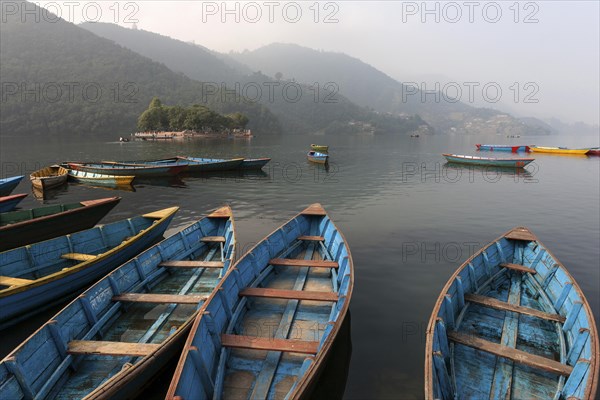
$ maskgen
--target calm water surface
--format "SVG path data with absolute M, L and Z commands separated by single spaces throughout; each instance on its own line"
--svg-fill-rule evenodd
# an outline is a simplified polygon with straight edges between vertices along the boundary
M 341 137 L 265 138 L 171 142 L 92 142 L 75 138 L 49 142 L 2 137 L 0 153 L 3 177 L 20 173 L 27 174 L 39 167 L 63 160 L 124 160 L 186 155 L 218 157 L 272 157 L 263 174 L 183 178 L 135 184 L 135 192 L 113 191 L 72 184 L 40 201 L 32 195 L 29 182 L 22 182 L 14 193 L 31 193 L 21 204 L 26 207 L 119 195 L 124 199 L 103 222 L 108 222 L 145 212 L 176 205 L 182 207 L 167 234 L 199 218 L 208 211 L 226 203 L 232 206 L 235 214 L 240 254 L 310 203 L 321 202 L 349 241 L 355 265 L 355 286 L 352 300 L 349 336 L 340 351 L 342 355 L 352 349 L 349 367 L 345 356 L 329 364 L 321 386 L 343 384 L 348 370 L 344 397 L 348 399 L 422 398 L 425 331 L 432 308 L 444 284 L 457 267 L 475 251 L 516 225 L 527 225 L 567 267 L 582 288 L 594 312 L 597 326 L 600 313 L 600 181 L 600 157 L 582 157 L 533 154 L 536 160 L 524 173 L 447 166 L 439 153 L 477 154 L 474 143 L 484 142 L 582 147 L 598 146 L 598 137 L 529 137 L 517 139 L 433 136 L 420 138 L 362 137 Z M 1 334 L 0 356 L 4 356 L 57 311 L 60 307 Z M 310 142 L 327 143 L 332 149 L 329 169 L 307 163 L 304 155 Z M 152 387 L 155 395 L 166 387 L 160 383 Z M 496 153 L 510 158 L 509 153 Z

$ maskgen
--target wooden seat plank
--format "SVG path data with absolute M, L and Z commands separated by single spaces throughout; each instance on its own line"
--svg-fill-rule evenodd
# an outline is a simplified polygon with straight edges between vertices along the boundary
M 78 261 L 82 261 L 83 262 L 93 260 L 98 257 L 97 255 L 93 255 L 80 253 L 68 253 L 61 255 L 61 258 L 66 259 Z
M 20 286 L 28 284 L 32 282 L 33 282 L 33 280 L 20 278 L 16 278 L 7 276 L 0 276 L 0 285 L 7 286 Z
M 309 267 L 332 268 L 337 268 L 339 267 L 338 263 L 334 261 L 318 260 L 291 259 L 290 259 L 275 258 L 270 260 L 268 263 L 274 266 L 288 266 Z
M 326 239 L 322 236 L 311 236 L 303 235 L 298 237 L 298 240 L 305 241 L 323 241 Z
M 67 353 L 72 354 L 92 354 L 112 356 L 139 356 L 143 357 L 160 348 L 161 344 L 139 343 L 113 342 L 109 341 L 97 341 L 73 340 L 68 343 Z
M 169 304 L 197 304 L 201 301 L 205 301 L 208 296 L 204 295 L 182 295 L 162 294 L 140 293 L 123 293 L 112 297 L 113 301 L 146 303 Z
M 535 274 L 538 272 L 535 270 L 519 264 L 507 263 L 501 263 L 500 266 L 501 267 L 513 270 L 520 272 Z
M 303 291 L 301 290 L 288 290 L 264 288 L 247 288 L 240 291 L 239 295 L 240 297 L 245 296 L 272 298 L 296 300 L 302 300 L 321 301 L 334 302 L 338 301 L 338 295 L 333 292 Z
M 510 311 L 532 316 L 547 320 L 554 321 L 561 323 L 565 322 L 566 318 L 558 314 L 548 313 L 527 307 L 510 304 L 490 297 L 473 294 L 465 294 L 465 300 L 492 308 L 508 311 Z
M 212 243 L 225 243 L 226 240 L 225 237 L 221 236 L 206 236 L 199 239 L 203 242 Z
M 548 358 L 532 354 L 485 340 L 474 336 L 454 331 L 448 332 L 448 339 L 454 342 L 473 348 L 493 354 L 497 356 L 509 359 L 517 363 L 540 369 L 545 371 L 564 376 L 568 376 L 573 372 L 573 367 Z
M 222 333 L 221 338 L 222 346 L 227 347 L 260 350 L 276 351 L 309 354 L 316 354 L 318 351 L 319 341 L 303 341 L 286 339 L 272 338 L 266 338 L 258 337 L 223 334 Z
M 224 268 L 224 263 L 220 261 L 201 261 L 183 260 L 178 261 L 166 261 L 159 264 L 160 267 L 179 268 Z

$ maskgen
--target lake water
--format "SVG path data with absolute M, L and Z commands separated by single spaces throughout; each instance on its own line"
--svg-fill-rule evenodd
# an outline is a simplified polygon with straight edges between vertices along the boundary
M 475 251 L 513 227 L 520 225 L 528 226 L 568 269 L 582 288 L 594 312 L 597 326 L 600 314 L 600 157 L 582 157 L 533 154 L 536 159 L 524 173 L 447 166 L 440 153 L 477 154 L 474 146 L 477 142 L 598 147 L 598 137 L 524 137 L 519 139 L 439 136 L 417 137 L 296 137 L 168 142 L 131 142 L 127 143 L 91 141 L 75 138 L 52 141 L 3 137 L 0 148 L 1 176 L 27 174 L 39 167 L 65 160 L 113 160 L 144 159 L 181 155 L 216 157 L 270 157 L 274 160 L 264 168 L 264 174 L 184 178 L 136 184 L 135 192 L 113 191 L 72 184 L 50 195 L 46 203 L 70 202 L 118 195 L 124 199 L 103 222 L 108 222 L 145 212 L 176 205 L 181 207 L 168 234 L 197 219 L 208 211 L 228 202 L 234 210 L 240 254 L 309 204 L 319 202 L 325 207 L 347 238 L 354 259 L 355 285 L 351 305 L 351 327 L 340 352 L 346 355 L 352 348 L 349 367 L 345 356 L 327 366 L 322 386 L 346 384 L 344 397 L 348 399 L 422 398 L 425 330 L 433 306 L 443 286 L 457 267 Z M 1 334 L 0 353 L 2 357 L 50 317 L 59 307 Z M 330 144 L 330 169 L 306 162 L 306 152 L 311 142 Z M 27 208 L 43 203 L 32 196 L 29 182 L 23 182 L 13 193 L 31 193 L 21 204 Z M 158 398 L 166 384 L 160 382 L 153 389 Z M 508 153 L 487 153 L 482 155 L 512 156 Z

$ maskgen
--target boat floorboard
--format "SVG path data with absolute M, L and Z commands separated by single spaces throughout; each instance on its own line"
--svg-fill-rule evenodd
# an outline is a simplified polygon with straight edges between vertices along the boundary
M 457 390 L 465 398 L 489 398 L 498 357 L 490 353 L 462 345 L 454 345 L 453 359 L 455 371 Z M 554 326 L 554 322 L 523 314 L 518 314 L 519 324 L 516 349 L 532 354 L 554 360 L 558 359 L 559 350 L 558 337 Z M 524 365 L 514 363 L 513 376 L 513 382 L 510 393 L 512 399 L 530 398 L 535 399 L 553 398 L 558 386 L 558 375 Z M 500 342 L 505 315 L 513 312 L 492 308 L 482 305 L 471 303 L 460 324 L 458 331 L 463 334 L 470 335 L 495 343 Z M 481 294 L 505 303 L 508 299 L 509 280 L 505 280 L 496 289 Z M 520 306 L 539 310 L 543 309 L 538 300 L 531 297 L 523 287 L 521 291 Z
M 265 364 L 266 356 L 271 352 L 264 350 L 231 349 L 223 383 L 223 399 L 243 399 L 250 398 L 256 382 Z M 273 298 L 253 297 L 248 299 L 250 307 L 244 315 L 235 334 L 270 338 L 274 337 L 288 303 L 296 300 Z M 331 309 L 331 303 L 319 301 L 304 300 L 299 302 L 290 327 L 288 338 L 301 341 L 319 341 L 325 329 Z M 283 352 L 275 369 L 267 397 L 271 399 L 283 399 L 288 394 L 307 355 L 303 354 Z M 298 276 L 306 268 L 282 265 L 277 267 L 263 282 L 262 288 L 285 290 L 293 290 Z M 302 290 L 311 291 L 332 292 L 331 269 L 308 268 L 308 273 Z M 313 261 L 323 260 L 321 254 L 315 250 L 312 257 Z M 294 257 L 302 260 L 306 253 L 302 251 Z M 315 242 L 307 241 L 304 246 L 310 246 Z

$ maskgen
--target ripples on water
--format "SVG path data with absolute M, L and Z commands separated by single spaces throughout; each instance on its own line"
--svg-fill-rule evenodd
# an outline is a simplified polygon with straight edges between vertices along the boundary
M 65 160 L 117 160 L 163 158 L 174 155 L 191 155 L 217 157 L 273 157 L 262 174 L 227 174 L 208 177 L 187 177 L 138 183 L 133 191 L 114 191 L 72 184 L 49 195 L 47 203 L 67 202 L 118 195 L 124 198 L 104 222 L 174 205 L 182 207 L 168 233 L 196 220 L 207 212 L 227 202 L 233 207 L 238 229 L 239 255 L 310 203 L 319 202 L 328 210 L 348 240 L 355 263 L 355 287 L 352 301 L 351 342 L 352 352 L 345 398 L 369 398 L 422 397 L 425 330 L 433 305 L 443 285 L 460 264 L 475 251 L 514 226 L 527 225 L 566 266 L 581 286 L 594 311 L 597 325 L 600 312 L 600 212 L 599 157 L 565 157 L 532 153 L 536 161 L 523 173 L 446 165 L 440 154 L 446 152 L 476 155 L 474 143 L 484 141 L 591 147 L 598 146 L 598 138 L 552 137 L 517 138 L 425 137 L 420 138 L 342 137 L 316 137 L 273 139 L 257 137 L 251 140 L 206 140 L 182 142 L 164 142 L 94 143 L 76 139 L 48 142 L 3 138 L 1 148 L 2 176 L 17 174 L 15 169 L 27 174 L 39 167 Z M 4 355 L 53 314 L 49 312 L 3 335 L 0 351 Z M 332 146 L 330 169 L 308 163 L 305 156 L 310 142 L 323 142 Z M 42 202 L 31 196 L 22 202 L 22 207 L 36 207 Z M 346 360 L 329 367 L 344 374 Z M 29 182 L 23 182 L 15 192 L 30 192 Z M 488 153 L 492 156 L 511 157 L 509 153 Z

